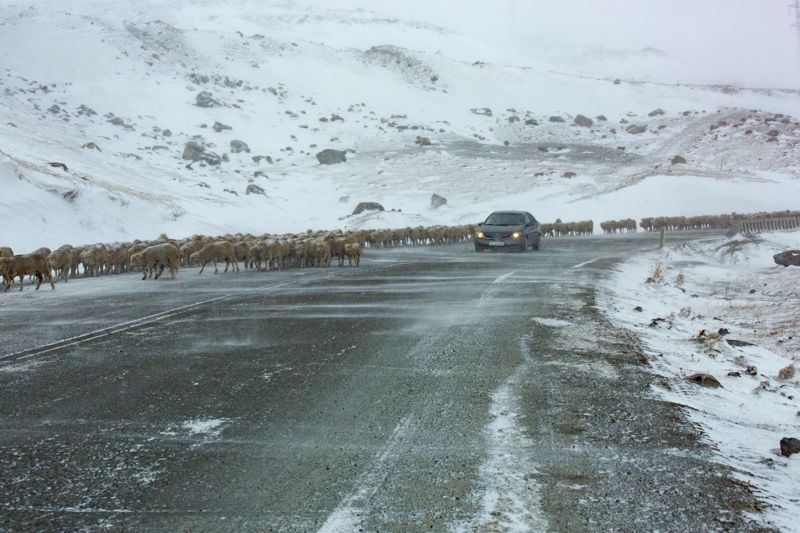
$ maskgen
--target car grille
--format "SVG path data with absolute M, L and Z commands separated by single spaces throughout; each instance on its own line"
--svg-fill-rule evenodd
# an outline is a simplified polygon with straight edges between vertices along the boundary
M 512 233 L 510 232 L 499 232 L 497 233 L 487 233 L 485 234 L 487 239 L 492 240 L 501 240 L 511 238 Z

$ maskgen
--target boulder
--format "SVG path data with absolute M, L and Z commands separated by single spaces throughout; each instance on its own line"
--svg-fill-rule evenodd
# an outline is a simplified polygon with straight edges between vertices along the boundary
M 716 378 L 709 374 L 700 373 L 696 373 L 686 377 L 687 380 L 697 383 L 705 387 L 723 387 L 720 383 Z
M 244 142 L 240 140 L 230 140 L 230 148 L 232 153 L 238 153 L 243 152 L 250 153 L 250 149 L 248 145 Z
M 215 100 L 210 92 L 206 91 L 202 91 L 196 95 L 196 101 L 195 105 L 199 107 L 209 108 L 216 107 L 221 105 L 219 101 Z
M 320 164 L 331 165 L 331 164 L 346 163 L 346 151 L 342 150 L 330 149 L 324 149 L 316 154 L 316 158 L 317 158 Z
M 562 177 L 567 178 L 572 178 L 576 176 L 576 173 L 571 171 L 567 171 L 562 174 Z
M 247 186 L 245 191 L 246 195 L 255 194 L 257 194 L 262 195 L 266 197 L 267 195 L 265 190 L 261 187 L 255 184 L 252 184 L 252 183 Z
M 417 136 L 415 142 L 416 145 L 421 146 L 429 146 L 432 144 L 429 138 L 421 136 Z
M 591 128 L 593 125 L 593 120 L 579 113 L 574 119 L 575 124 L 581 127 Z
M 486 107 L 481 107 L 483 108 L 471 108 L 470 111 L 474 114 L 483 116 L 487 116 L 491 117 L 492 115 L 492 111 L 491 109 Z
M 536 126 L 538 125 L 538 121 L 536 119 L 530 118 L 525 120 L 525 125 L 530 126 Z
M 561 123 L 565 122 L 563 118 L 560 116 L 550 116 L 548 120 L 553 123 Z
M 61 107 L 56 104 L 54 104 L 48 108 L 48 112 L 55 114 L 60 113 L 61 111 Z
M 783 437 L 780 442 L 780 448 L 782 456 L 788 457 L 796 453 L 800 453 L 800 439 L 787 437 Z
M 780 134 L 779 130 L 774 129 L 767 131 L 767 136 L 770 137 L 776 137 Z
M 687 160 L 683 157 L 679 155 L 675 155 L 671 160 L 671 165 L 682 164 L 686 164 Z
M 431 208 L 436 209 L 442 206 L 447 204 L 447 199 L 444 197 L 434 193 L 431 198 Z
M 508 119 L 507 119 L 510 124 L 512 123 L 519 122 L 519 117 L 512 115 L 513 116 L 509 116 Z
M 602 115 L 595 116 L 596 120 L 601 121 L 607 121 L 607 117 L 606 116 L 601 114 Z
M 384 207 L 380 203 L 374 202 L 359 202 L 355 208 L 352 214 L 357 215 L 366 211 L 385 211 Z
M 221 123 L 217 121 L 216 120 L 213 126 L 214 131 L 218 133 L 221 132 L 225 130 L 232 130 L 232 127 Z
M 632 134 L 638 134 L 643 133 L 648 130 L 646 125 L 631 125 L 626 128 L 626 132 Z
M 615 84 L 613 85 L 619 85 L 621 84 L 621 80 L 617 78 L 618 79 L 615 79 L 613 83 Z
M 654 110 L 649 113 L 648 114 L 649 117 L 653 117 L 666 114 L 664 113 L 666 112 L 662 109 L 659 108 Z
M 791 266 L 800 266 L 800 250 L 791 250 L 783 252 L 774 255 L 773 258 L 774 262 L 778 265 L 786 267 Z
M 195 161 L 200 160 L 205 152 L 205 147 L 198 143 L 194 141 L 188 141 L 185 145 L 182 155 L 182 159 L 187 160 Z

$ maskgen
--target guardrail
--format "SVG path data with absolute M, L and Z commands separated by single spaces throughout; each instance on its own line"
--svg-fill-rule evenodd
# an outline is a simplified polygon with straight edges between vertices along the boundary
M 776 218 L 769 218 L 739 221 L 734 224 L 734 229 L 739 233 L 757 233 L 795 229 L 800 228 L 800 217 L 780 217 Z

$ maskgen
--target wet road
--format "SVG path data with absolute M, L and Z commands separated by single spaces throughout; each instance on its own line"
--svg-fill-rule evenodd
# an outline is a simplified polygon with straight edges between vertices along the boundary
M 756 528 L 745 516 L 759 505 L 712 456 L 678 408 L 653 398 L 649 391 L 652 377 L 634 339 L 613 328 L 595 306 L 595 286 L 622 257 L 655 244 L 652 237 L 544 241 L 541 252 L 528 254 L 475 254 L 467 245 L 368 252 L 360 268 L 208 275 L 185 269 L 176 281 L 142 282 L 135 275 L 72 281 L 56 290 L 0 295 L 0 530 L 112 528 L 134 530 L 205 531 L 395 531 L 747 530 Z

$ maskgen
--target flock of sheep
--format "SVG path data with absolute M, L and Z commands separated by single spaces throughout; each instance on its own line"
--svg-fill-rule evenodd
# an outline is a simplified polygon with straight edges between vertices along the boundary
M 15 255 L 9 247 L 0 247 L 0 276 L 4 279 L 5 291 L 9 290 L 15 278 L 20 278 L 20 291 L 26 276 L 36 277 L 38 289 L 45 280 L 55 289 L 55 281 L 81 275 L 90 277 L 136 271 L 143 272 L 143 279 L 158 279 L 167 268 L 174 279 L 180 267 L 200 266 L 200 274 L 210 263 L 218 273 L 217 263 L 225 262 L 225 270 L 239 271 L 240 261 L 246 269 L 267 270 L 301 267 L 328 267 L 336 257 L 341 268 L 347 259 L 349 266 L 359 266 L 363 248 L 383 248 L 403 246 L 451 244 L 470 241 L 477 227 L 471 224 L 456 226 L 441 226 L 392 229 L 358 230 L 343 232 L 309 231 L 299 234 L 270 235 L 230 234 L 216 237 L 199 235 L 180 240 L 171 239 L 162 234 L 156 241 L 134 241 L 130 243 L 97 244 L 74 247 L 66 244 L 54 251 L 44 247 L 25 255 Z M 708 229 L 728 228 L 742 221 L 770 218 L 800 216 L 796 210 L 745 215 L 736 214 L 688 217 L 658 217 L 641 219 L 640 227 L 646 231 Z M 594 234 L 594 221 L 563 222 L 558 218 L 553 224 L 541 224 L 541 236 L 554 237 Z M 632 219 L 602 221 L 599 226 L 605 234 L 637 231 L 636 221 Z
M 45 279 L 55 290 L 55 281 L 60 279 L 66 282 L 69 278 L 81 275 L 89 277 L 138 271 L 143 273 L 142 279 L 158 279 L 167 268 L 174 279 L 180 267 L 200 266 L 200 274 L 210 263 L 218 273 L 218 263 L 225 262 L 225 270 L 240 271 L 240 261 L 245 269 L 268 270 L 301 267 L 328 267 L 336 257 L 341 268 L 346 260 L 350 266 L 359 266 L 364 247 L 391 247 L 408 245 L 447 244 L 468 241 L 474 232 L 474 225 L 459 226 L 443 226 L 339 232 L 310 231 L 300 234 L 268 235 L 256 236 L 248 234 L 213 236 L 194 235 L 190 238 L 179 240 L 171 239 L 163 234 L 153 241 L 135 241 L 128 243 L 105 244 L 101 243 L 75 247 L 66 244 L 54 251 L 43 247 L 30 254 L 14 255 L 12 248 L 0 247 L 0 276 L 4 279 L 5 291 L 9 290 L 15 278 L 19 278 L 22 291 L 25 276 L 36 277 L 38 289 Z
M 749 214 L 739 214 L 735 213 L 720 215 L 685 217 L 664 217 L 642 218 L 640 222 L 641 228 L 646 231 L 656 231 L 662 228 L 671 231 L 717 229 L 725 229 L 730 228 L 741 222 L 767 219 L 771 218 L 794 217 L 800 216 L 800 212 L 787 210 L 776 212 L 764 212 Z

